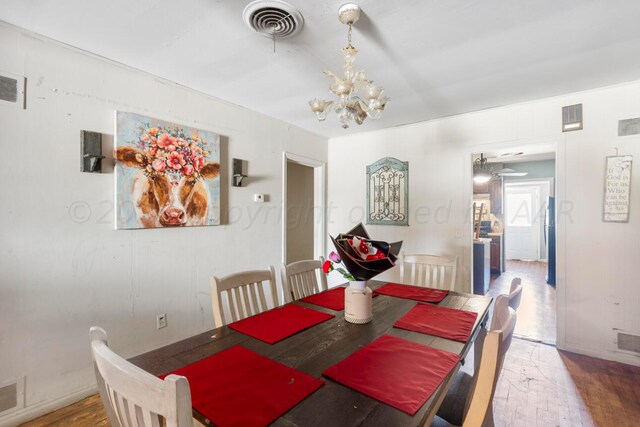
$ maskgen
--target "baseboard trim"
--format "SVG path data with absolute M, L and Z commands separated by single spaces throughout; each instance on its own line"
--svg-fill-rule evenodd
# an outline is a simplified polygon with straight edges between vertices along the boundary
M 25 422 L 32 420 L 40 416 L 72 404 L 98 392 L 96 384 L 91 386 L 83 387 L 57 399 L 41 402 L 7 414 L 0 417 L 0 426 L 5 427 L 14 427 Z
M 640 366 L 640 357 L 628 354 L 615 352 L 612 351 L 600 352 L 573 346 L 567 345 L 560 348 L 558 347 L 560 350 L 592 357 L 635 366 Z

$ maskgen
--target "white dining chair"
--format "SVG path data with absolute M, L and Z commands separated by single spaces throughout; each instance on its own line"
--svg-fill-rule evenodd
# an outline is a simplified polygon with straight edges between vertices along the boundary
M 256 270 L 239 272 L 220 278 L 212 276 L 211 283 L 212 307 L 215 327 L 219 327 L 263 312 L 279 306 L 276 287 L 275 270 L 272 265 L 266 270 Z M 224 303 L 226 298 L 226 307 Z
M 106 333 L 104 329 L 95 326 L 90 328 L 91 349 L 98 389 L 109 420 L 113 427 L 153 427 L 157 426 L 178 427 L 203 426 L 199 421 L 193 419 L 191 397 L 188 380 L 184 376 L 170 375 L 163 380 L 139 368 L 113 352 L 108 346 Z
M 499 375 L 507 352 L 510 347 L 517 318 L 516 312 L 509 305 L 508 295 L 499 295 L 496 299 L 494 311 L 494 322 L 491 329 L 479 342 L 477 338 L 474 345 L 482 345 L 482 351 L 479 357 L 479 366 L 474 376 L 462 371 L 457 373 L 437 413 L 437 417 L 432 425 L 437 426 L 451 425 L 462 426 L 493 426 L 493 409 L 492 402 Z M 497 347 L 496 345 L 496 334 L 500 334 Z
M 294 262 L 287 265 L 282 264 L 282 280 L 283 286 L 286 296 L 286 302 L 290 302 L 293 300 L 298 300 L 323 291 L 328 290 L 327 280 L 322 268 L 325 259 L 321 256 L 319 260 L 306 260 Z
M 412 285 L 424 287 L 453 290 L 455 285 L 457 266 L 457 256 L 444 256 L 413 254 L 407 255 L 401 252 L 400 257 L 400 273 L 402 283 Z
M 509 306 L 517 311 L 518 308 L 521 302 L 523 287 L 521 283 L 521 278 L 517 277 L 512 280 L 510 287 L 509 298 Z

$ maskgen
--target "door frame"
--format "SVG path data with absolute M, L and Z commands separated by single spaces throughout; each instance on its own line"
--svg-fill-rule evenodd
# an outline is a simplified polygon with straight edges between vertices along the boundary
M 555 147 L 555 177 L 553 190 L 556 200 L 555 222 L 556 226 L 556 348 L 561 349 L 566 349 L 566 319 L 565 315 L 566 305 L 565 280 L 566 276 L 565 270 L 566 262 L 566 225 L 567 215 L 561 215 L 562 210 L 571 208 L 566 202 L 567 198 L 566 187 L 566 147 L 564 137 L 552 141 L 545 139 L 525 141 L 518 141 L 514 140 L 498 143 L 473 144 L 467 147 L 467 158 L 466 177 L 467 198 L 470 207 L 473 200 L 473 160 L 479 153 L 525 146 L 547 145 L 551 142 Z M 469 269 L 473 272 L 473 210 L 469 207 L 465 220 L 466 224 L 465 233 L 468 237 Z M 471 275 L 471 283 L 469 287 L 469 292 L 473 291 L 473 275 Z
M 313 168 L 314 174 L 314 258 L 317 259 L 324 254 L 326 245 L 326 162 L 285 151 L 283 153 L 282 174 L 283 178 L 282 183 L 282 243 L 281 262 L 286 265 L 287 240 L 287 163 L 290 162 Z

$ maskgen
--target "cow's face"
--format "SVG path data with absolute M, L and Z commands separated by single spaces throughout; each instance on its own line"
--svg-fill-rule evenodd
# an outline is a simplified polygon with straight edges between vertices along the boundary
M 141 171 L 134 180 L 132 191 L 132 197 L 136 214 L 138 218 L 145 227 L 172 227 L 188 225 L 205 225 L 206 218 L 209 202 L 209 193 L 201 179 L 180 174 L 146 174 Z M 118 147 L 116 154 L 116 159 L 126 165 L 148 171 L 146 160 L 137 149 L 129 147 Z M 198 174 L 204 178 L 213 178 L 219 175 L 219 163 L 204 163 Z

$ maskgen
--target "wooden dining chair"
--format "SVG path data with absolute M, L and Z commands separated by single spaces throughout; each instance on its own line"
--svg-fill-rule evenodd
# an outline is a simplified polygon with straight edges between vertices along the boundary
M 95 373 L 99 392 L 109 420 L 113 427 L 150 427 L 155 426 L 178 427 L 203 426 L 198 421 L 192 418 L 192 409 L 190 389 L 187 378 L 175 375 L 169 375 L 163 380 L 139 368 L 113 352 L 108 346 L 106 332 L 102 328 L 94 326 L 90 328 L 90 341 Z
M 511 301 L 510 295 L 503 294 L 498 296 L 497 295 L 494 305 L 493 316 L 489 330 L 500 330 L 504 329 L 504 325 L 510 320 L 511 314 L 515 314 L 515 310 L 509 306 Z
M 263 312 L 278 306 L 278 300 L 274 267 L 270 265 L 268 270 L 257 270 L 235 273 L 222 278 L 212 277 L 211 282 L 212 307 L 215 327 L 219 327 Z M 225 315 L 225 306 L 223 302 L 226 296 L 227 317 Z M 265 286 L 269 294 L 269 299 L 265 291 Z M 270 305 L 266 302 L 270 299 Z
M 473 377 L 465 372 L 458 372 L 437 413 L 432 426 L 454 425 L 459 426 L 493 426 L 493 395 L 506 354 L 511 344 L 517 317 L 516 312 L 509 305 L 509 299 L 507 295 L 501 295 L 496 298 L 494 313 L 494 322 L 490 331 L 486 333 L 481 343 L 476 340 L 475 345 L 482 345 L 479 367 Z M 496 343 L 496 336 L 500 336 Z
M 453 290 L 455 285 L 457 265 L 457 256 L 446 256 L 424 255 L 415 254 L 409 255 L 400 254 L 400 273 L 402 283 L 425 287 Z
M 521 278 L 517 277 L 512 280 L 510 288 L 509 297 L 509 306 L 517 311 L 518 308 L 521 302 L 523 287 L 521 283 Z
M 296 262 L 286 265 L 282 264 L 282 282 L 286 297 L 285 302 L 289 302 L 303 298 L 324 291 L 328 289 L 327 280 L 322 268 L 325 259 L 321 256 L 319 260 L 305 260 Z

